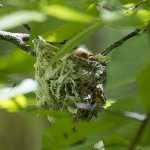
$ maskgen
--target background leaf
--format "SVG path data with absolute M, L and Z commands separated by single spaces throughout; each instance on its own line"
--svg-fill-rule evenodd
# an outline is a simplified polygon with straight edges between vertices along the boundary
M 4 112 L 4 102 L 7 110 L 19 111 L 8 116 L 18 114 L 21 109 L 12 103 L 16 101 L 22 106 L 22 113 L 35 115 L 37 119 L 46 119 L 46 124 L 43 120 L 43 126 L 38 128 L 39 123 L 33 121 L 33 124 L 28 120 L 15 117 L 15 121 L 9 118 L 0 116 L 2 120 L 0 131 L 1 134 L 0 141 L 5 141 L 0 143 L 0 149 L 9 149 L 8 146 L 17 150 L 15 143 L 22 146 L 18 149 L 27 150 L 71 149 L 94 149 L 94 145 L 102 140 L 105 149 L 112 150 L 124 150 L 128 149 L 135 136 L 149 109 L 149 69 L 150 47 L 149 42 L 147 26 L 140 26 L 149 21 L 149 0 L 144 1 L 139 6 L 140 0 L 122 0 L 118 1 L 114 0 L 106 0 L 102 1 L 96 0 L 83 0 L 77 1 L 61 0 L 43 0 L 39 1 L 33 0 L 1 0 L 2 7 L 0 7 L 0 25 L 1 29 L 11 29 L 11 32 L 26 32 L 30 34 L 30 41 L 26 43 L 33 47 L 32 40 L 39 35 L 50 42 L 62 42 L 67 39 L 69 40 L 60 49 L 50 63 L 54 63 L 63 57 L 66 53 L 70 53 L 78 44 L 82 43 L 89 47 L 92 52 L 96 54 L 100 53 L 99 50 L 109 46 L 113 42 L 132 31 L 136 26 L 145 29 L 139 35 L 130 39 L 117 48 L 110 54 L 111 60 L 107 67 L 107 78 L 104 92 L 106 97 L 111 104 L 111 107 L 107 107 L 105 111 L 100 113 L 90 121 L 81 121 L 77 123 L 76 130 L 73 130 L 74 124 L 71 117 L 66 112 L 58 111 L 37 109 L 35 97 L 34 93 L 20 93 L 23 101 L 15 95 L 8 101 L 3 99 L 3 105 L 0 100 L 0 115 Z M 12 91 L 16 91 L 15 87 L 11 88 L 16 82 L 19 83 L 24 79 L 29 78 L 34 78 L 34 66 L 35 58 L 29 56 L 22 52 L 14 45 L 8 42 L 0 41 L 0 88 L 4 89 L 4 85 L 12 89 L 6 96 L 10 96 Z M 139 141 L 134 149 L 149 149 L 149 121 Z M 43 140 L 42 148 L 40 148 L 42 132 L 42 128 L 46 128 Z M 21 25 L 26 22 L 32 29 L 29 31 Z M 123 13 L 130 8 L 137 6 L 126 14 Z M 85 142 L 79 145 L 78 141 L 85 139 Z M 19 127 L 22 121 L 26 128 Z M 24 133 L 17 139 L 18 132 Z M 29 89 L 29 83 L 25 91 Z M 39 139 L 34 143 L 34 139 Z M 47 115 L 49 120 L 50 122 L 47 121 Z M 35 134 L 31 134 L 35 131 Z M 19 92 L 20 88 L 16 93 Z
M 120 97 L 122 96 L 123 97 L 125 93 L 121 92 L 122 88 L 126 89 L 128 94 L 130 95 L 133 90 L 133 95 L 137 90 L 137 83 L 136 78 L 138 74 L 144 67 L 149 61 L 150 55 L 150 50 L 149 52 L 150 47 L 148 38 L 147 34 L 142 34 L 142 35 L 135 37 L 126 42 L 124 45 L 116 49 L 116 51 L 112 54 L 112 58 L 111 62 L 108 66 L 107 73 L 107 81 L 105 89 L 108 96 L 108 98 L 110 93 L 112 95 L 110 96 L 112 99 L 114 94 L 114 98 Z M 141 44 L 144 45 L 144 48 L 141 47 Z
M 101 13 L 101 17 L 104 23 L 111 26 L 129 26 L 127 27 L 132 26 L 138 28 L 143 28 L 147 26 L 148 26 L 148 22 L 150 19 L 150 11 L 144 10 L 134 10 L 127 13 L 124 10 L 123 12 L 115 11 L 112 12 L 107 10 L 102 10 Z
M 143 70 L 140 74 L 138 78 L 138 87 L 140 96 L 145 106 L 149 111 L 150 109 L 150 94 L 149 90 L 150 82 L 150 64 L 148 64 Z
M 0 26 L 0 30 L 5 30 L 13 28 L 20 25 L 24 23 L 27 23 L 33 21 L 44 21 L 46 17 L 45 16 L 44 14 L 34 11 L 19 11 L 12 13 L 8 15 L 2 16 L 0 18 L 0 22 L 1 22 Z
M 80 22 L 84 22 L 88 23 L 95 19 L 95 17 L 87 14 L 83 12 L 78 11 L 74 9 L 70 9 L 69 7 L 65 7 L 60 5 L 48 5 L 50 6 L 45 6 L 44 5 L 43 10 L 45 13 L 46 14 L 50 15 L 59 19 L 65 20 L 67 21 Z
M 90 25 L 89 23 L 88 27 L 84 29 L 78 34 L 68 41 L 56 54 L 52 59 L 51 62 L 51 64 L 57 61 L 63 56 L 67 53 L 68 53 L 83 40 L 88 36 L 101 27 L 102 27 L 103 24 L 102 24 L 100 20 L 97 20 L 93 21 Z

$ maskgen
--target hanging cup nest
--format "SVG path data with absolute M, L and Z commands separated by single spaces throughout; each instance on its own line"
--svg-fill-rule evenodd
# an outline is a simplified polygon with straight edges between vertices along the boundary
M 94 56 L 91 52 L 87 51 L 82 47 L 78 48 L 75 52 L 67 54 L 58 61 L 51 65 L 50 63 L 51 59 L 59 50 L 59 48 L 46 42 L 39 36 L 34 42 L 36 52 L 36 56 L 37 60 L 35 64 L 35 77 L 38 83 L 38 88 L 36 92 L 36 96 L 38 101 L 38 106 L 44 109 L 65 110 L 70 112 L 75 118 L 77 117 L 83 119 L 89 119 L 104 107 L 105 103 L 105 99 L 103 91 L 103 85 L 105 81 L 105 77 L 106 75 L 105 71 L 106 65 L 105 66 L 106 59 L 100 55 Z

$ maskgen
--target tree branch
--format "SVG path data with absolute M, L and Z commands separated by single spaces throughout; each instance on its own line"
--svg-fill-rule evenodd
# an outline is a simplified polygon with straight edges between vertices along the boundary
M 131 143 L 128 149 L 129 150 L 134 150 L 134 148 L 139 141 L 140 139 L 141 138 L 146 126 L 147 125 L 150 118 L 150 110 L 147 115 L 145 120 L 141 123 L 141 125 L 138 130 L 136 135 L 135 136 L 135 137 Z
M 28 41 L 30 37 L 30 35 L 25 33 L 13 33 L 4 31 L 0 31 L 0 39 L 11 42 L 12 43 L 16 45 L 21 49 L 31 55 L 35 56 L 35 52 L 33 48 L 26 44 L 25 41 Z M 106 55 L 111 52 L 114 48 L 118 47 L 124 43 L 124 42 L 133 37 L 137 35 L 138 35 L 138 33 L 143 29 L 136 29 L 136 30 L 130 33 L 119 40 L 115 42 L 111 45 L 103 50 L 101 53 L 102 55 Z
M 146 3 L 146 0 L 143 0 L 141 1 L 128 9 L 125 13 L 129 13 L 128 12 L 133 10 L 137 8 L 144 3 Z
M 119 40 L 115 42 L 108 47 L 104 49 L 101 53 L 102 55 L 106 55 L 111 52 L 114 48 L 118 47 L 124 43 L 124 42 L 133 37 L 137 35 L 138 35 L 138 33 L 143 29 L 137 29 L 135 30 L 122 38 Z
M 21 49 L 31 55 L 35 56 L 35 54 L 34 49 L 25 43 L 25 41 L 28 41 L 30 37 L 30 35 L 25 33 L 13 33 L 4 31 L 0 31 L 0 39 L 11 42 L 12 43 L 16 45 Z

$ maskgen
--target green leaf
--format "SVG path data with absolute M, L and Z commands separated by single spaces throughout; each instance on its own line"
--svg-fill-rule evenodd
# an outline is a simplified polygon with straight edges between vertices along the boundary
M 22 110 L 20 109 L 25 109 L 27 106 L 27 101 L 26 97 L 22 95 L 19 95 L 15 97 L 11 99 L 11 98 L 0 99 L 0 109 L 2 107 L 3 108 L 10 112 L 16 112 Z
M 142 1 L 140 0 L 121 0 L 119 1 L 123 4 L 127 4 L 132 3 L 136 4 Z
M 68 143 L 67 141 L 68 135 L 69 137 L 72 131 L 72 119 L 68 117 L 66 117 L 62 115 L 59 115 L 62 117 L 55 119 L 55 115 L 54 117 L 55 121 L 53 125 L 53 126 L 46 130 L 46 131 L 43 138 L 43 148 L 41 149 L 45 150 L 54 149 L 56 150 L 66 146 Z M 59 112 L 60 114 L 62 113 L 60 112 Z
M 80 18 L 82 17 L 82 20 L 84 20 L 84 16 L 82 16 L 82 12 L 84 14 L 86 14 L 86 16 L 92 16 L 93 18 L 97 18 L 99 15 L 95 5 L 96 2 L 92 3 L 92 2 L 88 0 L 86 1 L 70 1 L 66 0 L 62 1 L 54 1 L 52 0 L 51 2 L 41 3 L 40 4 L 38 8 L 41 8 L 40 11 L 41 12 L 45 13 L 46 9 L 42 9 L 45 8 L 53 6 L 59 6 L 64 7 L 62 8 L 68 8 L 69 10 L 73 10 L 73 13 L 75 16 L 80 14 L 80 17 L 75 19 L 73 22 L 74 18 L 71 17 L 68 21 L 68 18 L 66 21 L 66 14 L 65 16 L 65 20 L 59 19 L 61 16 L 63 12 L 62 12 L 59 14 L 57 13 L 53 15 L 47 15 L 47 18 L 44 22 L 40 23 L 41 22 L 32 23 L 32 27 L 31 38 L 29 39 L 34 39 L 36 36 L 43 35 L 41 36 L 50 42 L 61 42 L 71 37 L 79 32 L 83 27 L 87 25 L 87 23 L 86 21 L 82 22 Z M 77 21 L 76 19 L 78 19 L 81 21 Z M 66 12 L 66 9 L 64 11 L 65 14 Z M 68 14 L 70 14 L 71 13 L 66 13 Z M 49 11 L 49 9 L 46 10 Z
M 115 111 L 118 112 L 118 116 L 120 111 L 121 113 L 125 111 L 132 112 L 134 112 L 142 114 L 146 113 L 148 111 L 146 111 L 144 106 L 142 102 L 138 96 L 139 95 L 130 95 L 132 96 L 128 96 L 120 98 L 118 101 L 114 102 L 110 108 L 110 109 Z
M 44 39 L 48 40 L 46 41 L 55 42 L 61 42 L 75 34 L 79 32 L 80 32 L 81 29 L 86 25 L 85 23 L 69 22 L 63 22 L 65 23 L 61 23 L 58 27 L 53 29 L 54 30 L 50 30 L 43 35 Z
M 94 21 L 85 28 L 75 36 L 66 43 L 56 54 L 52 59 L 51 62 L 51 64 L 57 61 L 63 56 L 67 53 L 68 53 L 76 46 L 88 36 L 98 29 L 103 26 L 102 22 L 100 20 L 96 20 Z
M 137 83 L 136 78 L 138 74 L 145 66 L 149 62 L 150 54 L 149 48 L 150 50 L 149 40 L 147 34 L 141 34 L 141 35 L 134 37 L 126 42 L 120 47 L 116 48 L 116 49 L 113 54 L 111 59 L 111 63 L 108 65 L 107 72 L 107 82 L 105 88 L 106 93 L 109 99 L 113 98 L 112 95 L 113 94 L 114 95 L 118 95 L 118 99 L 122 94 L 125 96 L 125 93 L 123 93 L 123 86 L 127 87 L 125 89 L 131 96 L 132 92 L 134 95 L 137 89 Z M 119 91 L 121 90 L 122 90 L 120 94 Z M 114 97 L 117 98 L 116 96 Z M 128 89 L 129 87 L 129 91 Z
M 149 135 L 150 131 L 150 118 L 147 124 L 148 125 L 146 125 L 140 140 L 139 144 L 146 147 L 147 146 L 150 146 L 149 140 L 150 138 L 150 133 Z M 145 148 L 141 149 L 144 150 L 144 149 Z M 148 148 L 147 150 L 149 150 Z M 149 147 L 149 148 L 150 148 L 150 147 Z
M 150 85 L 150 64 L 148 65 L 147 65 L 143 71 L 142 71 L 138 77 L 138 87 L 140 96 L 145 106 L 149 111 L 150 109 L 150 93 L 149 89 Z
M 52 4 L 54 5 L 44 6 L 43 7 L 43 11 L 46 12 L 44 13 L 54 17 L 56 17 L 56 18 L 68 21 L 81 22 L 88 23 L 92 21 L 94 18 L 95 20 L 95 17 L 80 11 L 78 11 L 74 9 L 61 5 L 60 5 Z
M 108 149 L 110 148 L 114 149 L 118 148 L 127 148 L 130 143 L 130 142 L 136 133 L 139 126 L 140 122 L 136 121 L 124 116 L 120 115 L 120 113 L 105 113 L 107 112 L 101 113 L 98 117 L 98 118 L 93 121 L 87 122 L 79 122 L 76 126 L 76 131 L 72 131 L 72 121 L 66 116 L 65 116 L 59 112 L 59 115 L 54 113 L 54 118 L 57 118 L 56 119 L 52 127 L 48 129 L 45 133 L 44 140 L 44 149 L 42 150 L 48 150 L 49 148 L 56 149 L 61 149 L 68 148 L 65 150 L 86 149 L 92 149 L 95 143 L 97 143 L 100 139 L 104 140 L 104 144 Z M 71 145 L 77 142 L 81 140 L 86 137 L 86 143 L 80 145 L 74 146 Z M 129 100 L 130 103 L 125 102 L 126 105 L 121 105 L 122 109 L 123 110 L 127 108 L 127 103 L 130 107 L 132 100 Z M 134 105 L 135 100 L 132 104 Z M 133 131 L 131 132 L 128 131 Z
M 9 7 L 10 10 L 10 7 L 14 7 L 18 9 L 21 8 L 26 8 L 28 6 L 33 6 L 34 4 L 35 3 L 31 0 L 10 0 L 12 1 L 6 0 L 1 0 L 1 2 L 4 6 L 5 7 Z
M 8 15 L 1 16 L 0 19 L 0 30 L 4 30 L 13 28 L 18 26 L 24 23 L 27 23 L 33 21 L 39 21 L 37 22 L 41 21 L 40 22 L 45 20 L 45 18 L 46 18 L 44 14 L 34 11 L 29 11 L 25 10 L 27 11 L 23 10 L 25 11 L 19 11 L 12 13 Z
M 44 35 L 48 36 L 49 31 L 51 34 L 51 31 L 53 36 L 53 30 L 57 30 L 59 27 L 64 25 L 64 21 L 60 20 L 56 19 L 58 18 L 53 18 L 49 16 L 47 16 L 46 20 L 45 20 L 42 22 L 33 22 L 32 25 L 32 31 L 30 36 L 31 42 L 32 44 L 32 40 L 38 36 Z
M 104 9 L 101 13 L 101 17 L 104 23 L 108 25 L 115 26 L 133 26 L 137 28 L 146 27 L 148 24 L 149 19 L 150 21 L 150 11 L 146 10 L 134 10 L 127 13 L 123 12 L 116 11 L 112 12 L 105 10 Z
M 135 80 L 133 78 L 133 80 L 122 82 L 121 82 L 117 84 L 115 84 L 111 87 L 109 87 L 109 79 L 106 85 L 105 92 L 106 98 L 108 95 L 108 98 L 114 99 L 116 100 L 121 99 L 128 96 L 132 95 L 136 95 L 138 91 L 137 86 L 137 84 Z
M 133 120 L 131 120 L 127 118 L 125 118 L 116 114 L 108 114 L 104 113 L 106 114 L 101 114 L 98 119 L 98 121 L 94 124 L 93 122 L 93 127 L 92 125 L 90 129 L 88 126 L 88 124 L 86 128 L 89 130 L 88 132 L 93 130 L 93 132 L 89 136 L 93 138 L 93 142 L 99 139 L 100 140 L 102 139 L 104 143 L 104 147 L 107 149 L 111 148 L 112 146 L 115 150 L 115 146 L 127 147 L 129 144 L 131 140 L 134 136 L 138 127 L 139 123 Z M 91 143 L 90 147 L 94 146 Z M 132 133 L 127 131 L 131 131 L 132 129 Z M 95 131 L 94 131 L 95 128 L 97 130 Z
M 17 48 L 18 49 L 12 49 L 13 51 L 7 55 L 2 57 L 0 60 L 0 64 L 1 76 L 0 81 L 4 80 L 5 79 L 10 80 L 11 76 L 12 74 L 12 78 L 11 80 L 17 81 L 19 81 L 26 77 L 24 76 L 27 75 L 29 77 L 33 76 L 33 71 L 34 67 L 33 67 L 35 60 L 35 58 L 31 56 L 28 55 Z M 18 75 L 18 76 L 15 75 L 19 74 Z M 25 67 L 22 67 L 23 66 Z M 14 77 L 16 78 L 13 78 Z
M 104 143 L 105 148 L 108 149 L 114 150 L 118 149 L 127 149 L 127 148 L 130 144 L 130 143 L 134 137 L 137 131 L 140 124 L 141 123 L 134 120 L 127 118 L 124 117 L 116 114 L 111 113 L 109 114 L 104 115 L 105 119 L 107 119 L 107 122 L 103 122 L 103 120 L 100 120 L 99 129 L 96 134 L 100 136 L 102 139 Z M 105 130 L 102 130 L 102 126 L 107 126 Z M 109 126 L 106 125 L 109 124 Z M 131 131 L 133 132 L 128 132 Z

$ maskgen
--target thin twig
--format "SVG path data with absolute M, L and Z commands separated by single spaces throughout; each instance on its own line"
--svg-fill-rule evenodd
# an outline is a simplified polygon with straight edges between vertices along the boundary
M 135 147 L 141 138 L 145 129 L 146 126 L 150 118 L 150 111 L 149 111 L 146 118 L 141 124 L 141 125 L 138 130 L 136 135 L 135 136 L 135 137 L 131 143 L 128 149 L 129 150 L 134 150 Z
M 102 55 L 106 55 L 111 52 L 114 48 L 119 47 L 121 45 L 127 40 L 137 35 L 138 35 L 138 33 L 143 29 L 137 29 L 135 30 L 122 38 L 119 40 L 115 42 L 111 45 L 103 50 L 101 53 Z M 132 7 L 128 9 L 125 13 L 127 13 L 138 7 L 144 3 L 146 2 L 146 0 L 142 0 L 142 1 L 138 3 Z
M 30 37 L 30 35 L 25 33 L 13 33 L 4 31 L 0 31 L 0 39 L 11 42 L 12 43 L 16 45 L 21 49 L 31 55 L 35 56 L 35 54 L 34 49 L 25 43 L 25 41 L 28 41 Z
M 101 53 L 102 55 L 106 55 L 111 52 L 114 48 L 118 47 L 124 43 L 124 42 L 133 37 L 137 35 L 138 35 L 138 33 L 143 29 L 137 29 L 135 30 L 122 38 L 119 40 L 115 42 L 111 45 L 103 50 Z
M 142 1 L 138 3 L 132 7 L 131 7 L 124 13 L 128 13 L 128 12 L 133 10 L 137 8 L 141 5 L 146 2 L 146 0 L 142 0 Z

